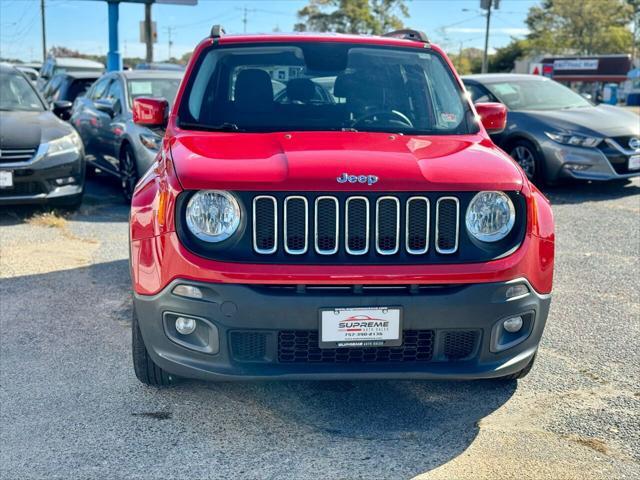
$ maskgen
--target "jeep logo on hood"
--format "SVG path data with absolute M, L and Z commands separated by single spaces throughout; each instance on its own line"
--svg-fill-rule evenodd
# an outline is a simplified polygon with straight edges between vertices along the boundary
M 359 183 L 363 184 L 372 185 L 376 183 L 379 179 L 376 175 L 350 175 L 346 172 L 336 179 L 338 183 Z

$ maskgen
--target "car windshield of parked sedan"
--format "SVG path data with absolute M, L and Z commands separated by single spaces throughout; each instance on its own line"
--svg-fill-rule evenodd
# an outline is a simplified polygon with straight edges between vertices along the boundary
M 487 84 L 486 87 L 503 103 L 511 110 L 553 110 L 558 109 L 581 108 L 587 107 L 592 105 L 586 99 L 568 88 L 556 82 L 548 80 L 518 80 L 516 81 L 500 82 Z
M 426 49 L 381 47 L 342 43 L 302 43 L 241 46 L 235 45 L 214 47 L 201 55 L 184 93 L 179 110 L 179 127 L 189 129 L 246 131 L 251 132 L 305 130 L 341 130 L 380 131 L 417 134 L 458 134 L 476 132 L 477 126 L 452 72 L 437 53 Z
M 7 111 L 44 111 L 44 106 L 28 80 L 18 73 L 2 72 L 0 75 L 0 110 Z
M 145 78 L 143 79 L 131 79 L 127 81 L 128 93 L 128 98 L 129 106 L 133 105 L 133 100 L 138 97 L 142 96 L 149 97 L 147 96 L 165 98 L 171 106 L 175 98 L 180 83 L 180 79 L 174 78 L 161 78 L 157 79 Z

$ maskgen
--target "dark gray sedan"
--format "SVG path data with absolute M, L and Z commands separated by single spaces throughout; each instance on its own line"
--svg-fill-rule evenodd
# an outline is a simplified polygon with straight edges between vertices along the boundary
M 152 164 L 159 148 L 163 132 L 136 125 L 133 121 L 131 107 L 135 98 L 139 96 L 165 98 L 171 103 L 175 98 L 183 73 L 166 71 L 126 71 L 107 73 L 97 80 L 84 97 L 77 98 L 69 121 L 76 127 L 84 142 L 88 165 L 118 177 L 120 181 L 125 199 L 130 200 L 134 188 L 138 180 Z
M 494 137 L 494 141 L 517 161 L 530 179 L 539 184 L 552 183 L 564 178 L 591 180 L 606 180 L 623 179 L 640 175 L 640 117 L 634 113 L 615 106 L 603 105 L 596 106 L 568 88 L 548 78 L 532 75 L 502 74 L 467 75 L 462 79 L 474 103 L 491 102 L 501 102 L 508 107 L 508 118 L 506 130 Z

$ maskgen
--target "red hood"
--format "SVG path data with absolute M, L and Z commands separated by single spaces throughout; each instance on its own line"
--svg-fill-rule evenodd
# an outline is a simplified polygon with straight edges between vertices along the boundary
M 488 140 L 479 135 L 451 136 L 408 136 L 361 132 L 229 133 L 186 132 L 177 133 L 171 142 L 172 156 L 180 182 L 184 189 L 273 190 L 355 191 L 444 191 L 467 190 L 521 190 L 523 177 L 514 162 Z M 373 186 L 357 183 L 340 184 L 335 180 L 344 173 L 351 175 L 375 175 L 379 180 Z

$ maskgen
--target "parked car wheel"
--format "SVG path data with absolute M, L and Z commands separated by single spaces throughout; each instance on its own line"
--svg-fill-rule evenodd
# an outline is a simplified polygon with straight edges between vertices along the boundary
M 120 177 L 123 196 L 127 202 L 131 201 L 135 186 L 138 180 L 138 176 L 135 155 L 131 146 L 127 144 L 122 150 L 119 161 Z
M 543 169 L 543 160 L 534 145 L 529 140 L 517 140 L 512 146 L 509 153 L 512 158 L 517 162 L 524 171 L 530 181 L 532 181 L 538 185 L 540 185 L 544 182 Z
M 166 386 L 175 383 L 176 378 L 166 372 L 154 363 L 147 351 L 139 326 L 136 314 L 134 309 L 132 324 L 132 347 L 134 371 L 136 376 L 140 382 L 152 386 Z

